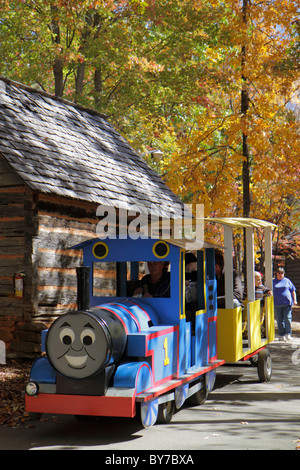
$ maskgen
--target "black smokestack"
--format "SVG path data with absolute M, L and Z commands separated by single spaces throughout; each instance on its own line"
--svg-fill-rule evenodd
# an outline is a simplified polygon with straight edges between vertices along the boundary
M 86 266 L 82 267 L 76 267 L 77 277 L 77 306 L 78 310 L 88 310 L 90 306 L 90 266 Z

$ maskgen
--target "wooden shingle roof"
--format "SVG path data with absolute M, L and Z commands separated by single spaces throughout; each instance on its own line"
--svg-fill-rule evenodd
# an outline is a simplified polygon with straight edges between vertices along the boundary
M 27 185 L 34 190 L 111 206 L 126 208 L 136 205 L 145 213 L 155 213 L 167 218 L 174 211 L 177 216 L 182 203 L 164 183 L 161 179 L 131 147 L 126 141 L 109 123 L 103 116 L 96 112 L 0 77 L 0 152 L 14 172 L 18 174 Z

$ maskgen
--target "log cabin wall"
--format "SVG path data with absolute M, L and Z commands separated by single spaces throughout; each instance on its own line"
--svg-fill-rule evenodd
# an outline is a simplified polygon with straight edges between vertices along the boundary
M 286 277 L 290 279 L 293 284 L 295 285 L 298 302 L 299 302 L 300 296 L 300 259 L 296 258 L 297 259 L 292 259 L 291 257 L 287 257 L 285 260 L 285 265 Z
M 96 224 L 100 221 L 96 216 L 97 205 L 58 197 L 39 194 L 38 211 L 38 235 L 33 242 L 33 264 L 36 274 L 33 288 L 35 292 L 34 299 L 34 310 L 33 315 L 35 319 L 48 322 L 53 320 L 58 315 L 76 307 L 77 295 L 77 286 L 76 267 L 82 265 L 82 251 L 70 248 L 83 241 L 96 236 Z
M 0 339 L 6 343 L 7 350 L 17 355 L 23 353 L 30 354 L 40 351 L 40 330 L 48 326 L 58 315 L 76 307 L 77 293 L 76 267 L 82 264 L 82 252 L 71 249 L 72 246 L 96 235 L 96 224 L 100 221 L 96 216 L 97 204 L 38 193 L 28 188 L 17 175 L 12 172 L 7 164 L 0 157 Z M 17 271 L 24 273 L 24 298 L 16 298 L 14 294 L 14 275 Z
M 12 172 L 4 160 L 0 158 L 0 340 L 10 344 L 13 339 L 13 334 L 16 324 L 27 321 L 31 318 L 32 308 L 31 296 L 32 266 L 31 256 L 32 238 L 36 229 L 36 222 L 34 197 L 32 191 L 26 187 L 20 178 Z M 14 294 L 14 274 L 22 271 L 25 275 L 25 286 L 23 298 L 16 298 Z

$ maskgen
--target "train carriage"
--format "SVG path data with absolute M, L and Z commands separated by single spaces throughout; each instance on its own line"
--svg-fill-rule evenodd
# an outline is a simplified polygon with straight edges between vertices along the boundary
M 219 357 L 225 359 L 226 363 L 244 362 L 250 360 L 251 364 L 257 367 L 259 380 L 263 382 L 271 380 L 272 370 L 272 360 L 267 345 L 273 341 L 275 336 L 274 317 L 274 302 L 272 292 L 272 230 L 276 225 L 265 221 L 256 219 L 230 218 L 214 218 L 207 221 L 223 226 L 224 234 L 224 249 L 225 297 L 225 308 L 218 308 L 218 339 L 217 343 Z M 242 228 L 246 256 L 244 280 L 245 297 L 242 306 L 235 307 L 233 301 L 233 259 L 232 261 L 234 231 Z M 265 283 L 271 293 L 262 299 L 257 299 L 255 289 L 255 257 L 254 232 L 257 228 L 262 234 L 264 248 L 261 256 L 264 261 Z

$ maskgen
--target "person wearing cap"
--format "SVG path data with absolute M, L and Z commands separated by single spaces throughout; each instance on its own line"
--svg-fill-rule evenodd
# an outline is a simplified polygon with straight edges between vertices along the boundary
M 191 303 L 197 300 L 197 259 L 195 255 L 191 252 L 187 252 L 185 255 L 185 265 L 186 281 L 185 294 L 186 302 Z
M 198 297 L 197 274 L 197 259 L 193 252 L 187 252 L 185 255 L 185 296 L 186 306 L 185 310 L 186 316 L 186 321 L 191 323 L 192 334 L 195 334 L 195 313 L 198 307 Z

